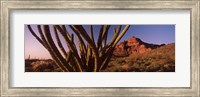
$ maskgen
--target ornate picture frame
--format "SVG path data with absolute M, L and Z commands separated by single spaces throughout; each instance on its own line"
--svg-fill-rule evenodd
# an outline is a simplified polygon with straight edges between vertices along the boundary
M 199 5 L 200 1 L 198 0 L 140 0 L 142 1 L 136 0 L 125 0 L 121 1 L 117 0 L 75 0 L 74 1 L 70 0 L 47 0 L 43 1 L 35 0 L 1 0 L 1 42 L 1 50 L 0 55 L 1 61 L 1 81 L 1 97 L 16 96 L 58 96 L 191 96 L 195 97 L 200 96 L 200 78 L 199 71 L 200 67 L 199 46 L 200 46 L 199 39 L 199 18 L 200 20 L 199 11 L 200 7 Z M 10 59 L 10 33 L 9 33 L 11 29 L 10 24 L 11 23 L 10 19 L 10 15 L 13 10 L 101 10 L 99 9 L 110 10 L 114 10 L 118 9 L 123 10 L 143 10 L 141 9 L 149 10 L 166 10 L 164 9 L 173 10 L 183 10 L 185 9 L 190 10 L 190 20 L 191 24 L 190 29 L 191 29 L 190 36 L 191 44 L 190 48 L 191 60 L 190 68 L 191 78 L 190 80 L 191 84 L 189 88 L 185 87 L 180 88 L 158 87 L 150 87 L 146 88 L 140 87 L 133 87 L 129 88 L 123 87 L 113 88 L 115 87 L 106 88 L 102 87 L 94 88 L 80 87 L 60 88 L 62 87 L 54 88 L 42 87 L 38 88 L 24 87 L 10 87 L 10 74 L 11 70 Z

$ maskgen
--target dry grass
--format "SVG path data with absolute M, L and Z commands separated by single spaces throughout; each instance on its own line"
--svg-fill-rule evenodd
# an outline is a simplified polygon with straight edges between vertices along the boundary
M 26 69 L 24 70 L 27 72 L 61 72 L 61 71 L 55 64 L 52 60 L 25 60 Z

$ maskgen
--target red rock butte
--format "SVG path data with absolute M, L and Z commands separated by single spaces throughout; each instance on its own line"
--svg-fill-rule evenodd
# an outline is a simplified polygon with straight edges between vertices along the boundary
M 141 54 L 151 50 L 165 45 L 166 44 L 163 44 L 159 45 L 146 43 L 141 40 L 140 39 L 135 37 L 136 36 L 132 36 L 132 37 L 120 43 L 116 46 L 114 51 L 113 54 L 115 56 L 126 56 L 137 53 Z

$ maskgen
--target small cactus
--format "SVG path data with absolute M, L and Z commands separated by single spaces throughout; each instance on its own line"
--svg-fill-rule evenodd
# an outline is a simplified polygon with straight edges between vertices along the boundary
M 28 60 L 30 60 L 30 54 L 28 57 Z

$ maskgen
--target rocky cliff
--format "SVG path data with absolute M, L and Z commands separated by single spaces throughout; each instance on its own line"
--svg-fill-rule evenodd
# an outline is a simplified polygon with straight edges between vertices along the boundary
M 116 46 L 114 51 L 113 54 L 115 56 L 128 56 L 132 54 L 138 53 L 140 54 L 148 51 L 152 51 L 151 50 L 165 45 L 166 44 L 161 44 L 161 45 L 146 43 L 141 40 L 140 39 L 135 37 L 136 36 L 132 36 L 132 37 L 120 43 Z

